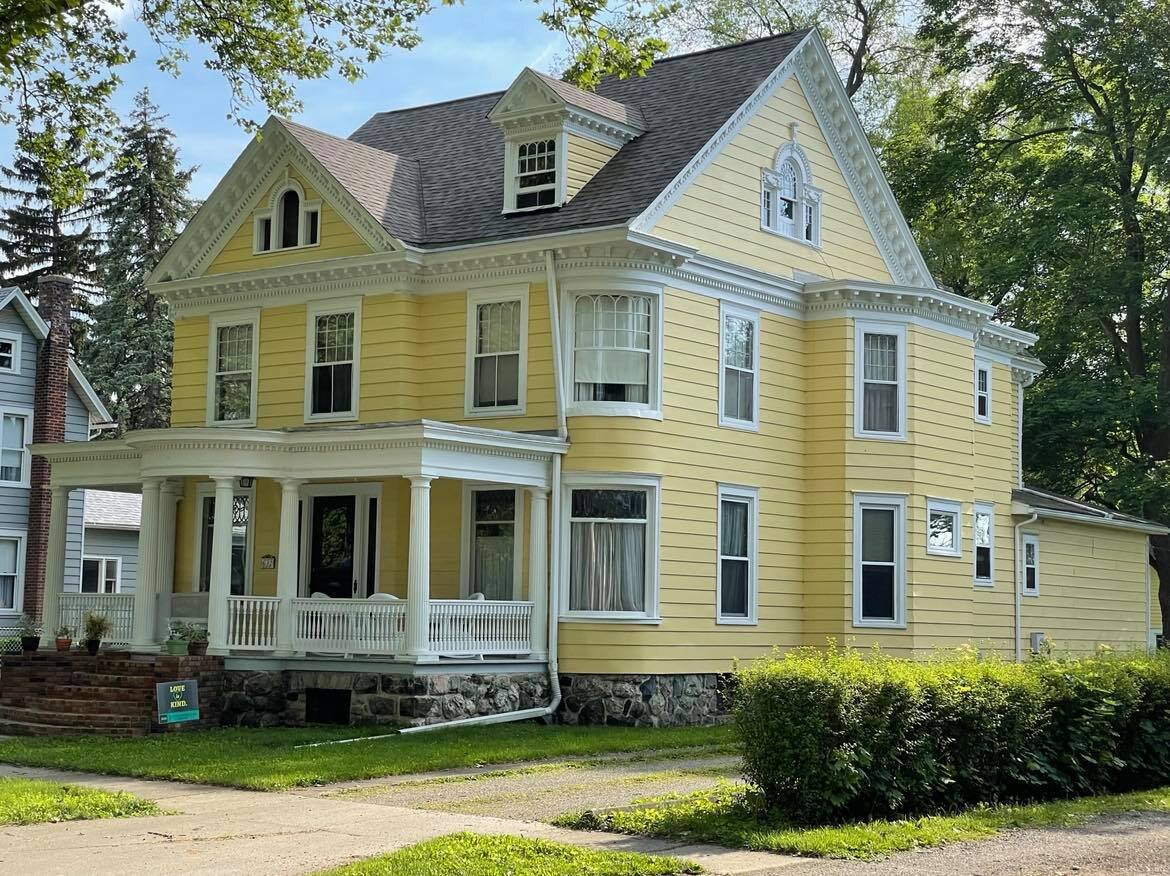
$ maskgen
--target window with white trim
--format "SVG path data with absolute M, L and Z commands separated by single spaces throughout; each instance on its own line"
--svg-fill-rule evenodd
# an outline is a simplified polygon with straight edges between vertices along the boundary
M 991 424 L 991 395 L 992 367 L 990 362 L 976 359 L 975 363 L 974 376 L 974 417 L 977 422 Z
M 622 403 L 649 407 L 657 400 L 652 398 L 653 358 L 655 347 L 655 302 L 650 295 L 616 293 L 576 295 L 573 305 L 573 377 L 575 402 Z
M 657 487 L 641 483 L 613 483 L 573 484 L 568 491 L 565 508 L 569 543 L 566 555 L 568 593 L 565 604 L 567 616 L 625 619 L 657 619 Z
M 21 339 L 19 335 L 0 334 L 0 372 L 15 374 L 20 373 Z
M 269 209 L 254 215 L 254 252 L 259 253 L 315 245 L 319 242 L 321 205 L 319 201 L 307 202 L 299 186 L 290 182 L 283 189 L 277 190 L 271 200 Z
M 764 170 L 762 175 L 761 224 L 763 229 L 812 246 L 820 246 L 821 192 L 812 185 L 810 166 L 799 147 L 793 143 L 780 148 L 773 168 Z
M 759 313 L 725 304 L 722 309 L 722 332 L 720 356 L 720 424 L 742 428 L 758 428 L 759 354 L 758 346 L 759 328 Z
M 82 559 L 81 593 L 112 594 L 120 592 L 120 581 L 121 559 L 116 557 L 91 557 L 87 556 Z
M 961 556 L 961 506 L 957 502 L 935 499 L 927 499 L 927 510 L 926 550 L 928 554 L 955 557 Z
M 1032 534 L 1024 534 L 1022 537 L 1023 571 L 1021 583 L 1023 595 L 1032 596 L 1039 596 L 1039 536 Z
M 359 391 L 360 322 L 358 304 L 312 304 L 308 310 L 308 328 L 310 343 L 307 358 L 309 372 L 307 379 L 306 420 L 346 419 L 356 417 Z
M 209 420 L 215 424 L 248 424 L 255 421 L 258 317 L 253 317 L 236 321 L 226 318 L 212 324 L 211 389 L 209 396 Z
M 854 494 L 854 533 L 853 618 L 855 626 L 904 627 L 905 576 L 905 498 L 878 494 Z
M 557 138 L 549 137 L 515 145 L 515 162 L 513 168 L 514 210 L 526 210 L 555 206 L 557 201 L 558 179 L 558 149 Z
M 994 505 L 978 503 L 974 506 L 973 527 L 974 561 L 974 580 L 977 585 L 992 585 L 994 578 L 993 554 L 994 550 Z
M 482 593 L 487 600 L 509 600 L 517 598 L 517 565 L 516 538 L 519 502 L 517 490 L 509 488 L 473 488 L 470 493 L 470 542 L 467 594 Z
M 20 612 L 23 602 L 23 577 L 25 537 L 14 533 L 0 533 L 0 612 Z
M 490 290 L 468 293 L 468 335 L 465 409 L 468 415 L 479 413 L 519 413 L 524 411 L 527 361 L 527 290 Z
M 26 446 L 32 439 L 32 412 L 26 409 L 0 408 L 0 484 L 19 485 L 27 485 L 29 481 L 30 456 Z
M 717 622 L 723 624 L 753 624 L 757 622 L 757 581 L 758 497 L 755 489 L 720 485 L 719 496 L 717 591 Z
M 254 496 L 254 488 L 235 492 L 233 499 L 230 568 L 230 595 L 244 595 L 250 591 L 250 555 L 251 551 L 250 520 Z M 197 587 L 200 592 L 208 592 L 210 587 L 215 516 L 215 498 L 212 487 L 202 484 L 197 491 L 196 548 L 196 577 Z
M 855 343 L 855 436 L 870 438 L 900 439 L 905 437 L 906 353 L 906 332 L 904 326 L 873 324 L 857 322 Z

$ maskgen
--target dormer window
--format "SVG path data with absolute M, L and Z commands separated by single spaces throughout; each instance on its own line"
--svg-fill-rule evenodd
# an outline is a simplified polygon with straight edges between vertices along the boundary
M 268 209 L 255 215 L 255 234 L 254 251 L 258 253 L 316 245 L 319 241 L 320 225 L 320 202 L 306 202 L 302 189 L 292 180 L 275 190 Z
M 813 246 L 820 246 L 820 224 L 821 192 L 812 185 L 811 168 L 801 148 L 796 142 L 797 127 L 794 123 L 792 141 L 779 149 L 772 169 L 762 170 L 761 227 L 765 230 Z
M 513 172 L 511 178 L 512 196 L 509 200 L 516 210 L 530 210 L 558 205 L 559 180 L 558 175 L 558 138 L 550 137 L 525 142 L 509 144 L 510 150 L 515 152 L 512 161 Z

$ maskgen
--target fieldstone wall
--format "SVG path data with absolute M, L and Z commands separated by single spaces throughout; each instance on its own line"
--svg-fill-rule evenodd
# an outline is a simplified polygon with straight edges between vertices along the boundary
M 713 724 L 723 720 L 727 712 L 725 695 L 729 677 L 713 674 L 638 675 L 607 675 L 593 674 L 561 675 L 562 702 L 557 713 L 557 719 L 564 724 L 637 726 L 667 726 Z

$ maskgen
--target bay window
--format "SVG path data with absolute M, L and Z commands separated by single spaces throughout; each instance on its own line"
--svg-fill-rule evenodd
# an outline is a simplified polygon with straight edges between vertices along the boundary
M 742 428 L 754 429 L 758 427 L 759 352 L 758 348 L 759 316 L 756 312 L 724 304 L 722 310 L 720 393 L 720 424 Z
M 483 290 L 468 294 L 465 414 L 469 416 L 480 414 L 522 413 L 524 409 L 527 362 L 527 287 L 500 290 Z
M 358 376 L 360 356 L 360 303 L 347 301 L 312 305 L 308 310 L 307 391 L 305 420 L 351 419 L 357 415 L 359 388 Z
M 994 577 L 993 554 L 994 524 L 994 507 L 989 504 L 976 504 L 974 512 L 974 519 L 973 536 L 975 557 L 974 580 L 977 585 L 992 585 Z
M 225 425 L 250 425 L 256 421 L 256 384 L 258 365 L 258 341 L 259 317 L 256 312 L 245 315 L 225 315 L 213 320 L 211 325 L 210 388 L 208 395 L 208 419 L 210 424 Z
M 5 407 L 0 409 L 0 484 L 27 486 L 29 482 L 30 456 L 26 447 L 32 437 L 32 410 Z
M 855 626 L 904 627 L 905 577 L 905 503 L 904 497 L 879 494 L 854 494 L 853 581 L 853 622 Z
M 618 293 L 579 294 L 572 299 L 572 361 L 573 407 L 579 412 L 631 412 L 654 410 L 658 405 L 656 353 L 657 349 L 656 300 L 650 295 Z

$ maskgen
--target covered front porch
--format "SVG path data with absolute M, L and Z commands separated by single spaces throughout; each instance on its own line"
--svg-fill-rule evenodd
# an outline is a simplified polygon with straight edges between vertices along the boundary
M 175 622 L 206 624 L 210 653 L 253 659 L 417 663 L 539 662 L 547 659 L 549 587 L 549 494 L 564 442 L 550 436 L 419 421 L 408 423 L 274 430 L 195 428 L 136 432 L 117 441 L 35 446 L 52 464 L 53 503 L 43 626 L 47 640 L 61 623 L 78 630 L 87 611 L 103 613 L 114 625 L 106 644 L 155 651 Z M 65 495 L 82 486 L 142 492 L 137 581 L 133 592 L 63 592 Z

